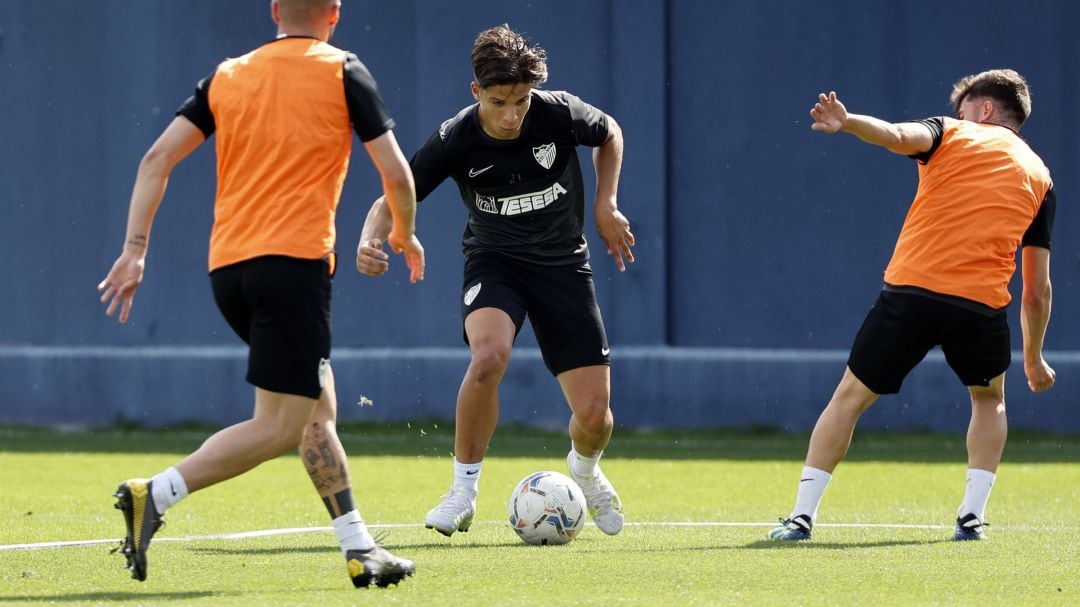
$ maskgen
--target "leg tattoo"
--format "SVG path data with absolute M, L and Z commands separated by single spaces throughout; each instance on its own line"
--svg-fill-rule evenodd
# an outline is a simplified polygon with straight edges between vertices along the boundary
M 332 518 L 336 518 L 354 508 L 352 494 L 344 452 L 336 435 L 329 431 L 319 422 L 313 422 L 304 436 L 303 457 L 306 470 Z

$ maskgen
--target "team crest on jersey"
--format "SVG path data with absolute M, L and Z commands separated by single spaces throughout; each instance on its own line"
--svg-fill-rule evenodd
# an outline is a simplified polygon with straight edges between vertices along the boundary
M 554 162 L 556 155 L 556 148 L 554 142 L 533 148 L 534 159 L 545 169 L 550 169 Z
M 477 284 L 468 289 L 464 297 L 464 304 L 469 307 L 473 302 L 481 289 L 481 283 L 477 283 Z
M 477 194 L 476 201 L 476 206 L 478 210 L 490 213 L 497 214 L 500 212 L 499 207 L 494 197 Z

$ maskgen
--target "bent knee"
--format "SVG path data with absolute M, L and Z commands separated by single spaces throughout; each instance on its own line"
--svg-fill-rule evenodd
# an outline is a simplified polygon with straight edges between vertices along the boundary
M 487 346 L 481 345 L 473 349 L 469 370 L 470 375 L 474 381 L 481 382 L 496 380 L 501 378 L 508 364 L 510 356 L 510 349 L 498 346 Z
M 595 433 L 600 433 L 605 432 L 613 426 L 613 418 L 607 401 L 598 399 L 582 407 L 577 407 L 574 412 L 574 416 L 579 424 L 584 430 Z
M 978 406 L 1000 407 L 1004 409 L 1004 402 L 1005 398 L 1003 385 L 997 382 L 992 382 L 987 386 L 968 386 L 971 399 L 973 405 Z
M 1006 411 L 1005 401 L 1003 397 L 991 395 L 979 395 L 981 396 L 972 395 L 972 407 L 976 410 L 995 413 L 999 415 L 1004 415 Z

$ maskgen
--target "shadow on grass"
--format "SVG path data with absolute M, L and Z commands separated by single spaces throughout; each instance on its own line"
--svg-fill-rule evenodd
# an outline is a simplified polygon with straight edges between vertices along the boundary
M 942 543 L 954 543 L 950 538 L 922 540 L 886 540 L 867 542 L 781 542 L 770 540 L 760 540 L 745 544 L 719 543 L 715 545 L 681 546 L 678 550 L 682 552 L 734 551 L 743 550 L 842 550 L 866 548 L 879 548 L 905 546 L 926 546 Z M 528 545 L 520 541 L 512 539 L 505 541 L 487 542 L 480 544 L 455 544 L 422 541 L 385 544 L 393 552 L 404 552 L 398 556 L 408 557 L 408 551 L 417 550 L 468 551 L 503 548 L 526 550 L 573 550 L 574 554 L 597 553 L 608 553 L 613 550 L 608 545 L 577 541 L 572 544 L 540 547 Z M 244 555 L 280 555 L 301 553 L 316 554 L 339 553 L 338 546 L 329 544 L 325 546 L 306 547 L 248 548 L 208 547 L 193 548 L 192 552 L 209 555 L 229 556 Z M 647 553 L 652 552 L 668 552 L 672 548 L 664 546 L 630 548 L 626 546 L 619 546 L 619 552 Z
M 203 547 L 189 549 L 193 552 L 208 555 L 273 555 L 302 553 L 313 554 L 340 553 L 339 547 L 334 544 L 328 544 L 324 546 L 300 547 L 253 548 Z M 471 550 L 493 548 L 535 548 L 515 539 L 501 542 L 487 542 L 480 544 L 453 544 L 442 542 L 386 542 L 383 546 L 393 552 L 413 550 L 432 549 L 446 549 L 450 550 L 461 549 Z M 408 554 L 400 556 L 408 558 Z
M 668 430 L 646 431 L 618 427 L 605 454 L 606 459 L 655 459 L 678 460 L 700 459 L 752 461 L 803 461 L 809 436 L 790 434 L 767 428 L 743 430 Z M 0 428 L 0 451 L 32 453 L 171 453 L 181 456 L 191 452 L 219 428 L 194 425 L 156 429 L 130 428 L 60 430 L 37 428 Z M 450 459 L 453 450 L 454 426 L 439 421 L 386 424 L 340 424 L 339 434 L 349 456 L 424 456 Z M 846 461 L 889 461 L 930 463 L 967 461 L 964 435 L 857 432 Z M 497 429 L 487 457 L 564 458 L 570 442 L 564 432 L 544 431 L 514 425 Z M 1080 462 L 1080 436 L 1061 436 L 1027 432 L 1012 432 L 1003 459 L 1007 463 Z
M 236 595 L 240 594 L 216 591 L 188 591 L 184 592 L 99 592 L 48 594 L 37 594 L 30 596 L 14 596 L 0 595 L 0 604 L 5 604 L 22 602 L 27 603 L 40 603 L 48 601 L 55 601 L 64 603 L 83 602 L 144 602 L 149 599 L 181 601 L 181 605 L 185 601 L 228 595 Z
M 941 543 L 953 543 L 952 539 L 930 539 L 928 540 L 886 540 L 870 542 L 821 542 L 817 541 L 807 542 L 798 542 L 767 540 L 761 540 L 740 546 L 744 549 L 759 550 L 840 550 L 863 548 L 871 548 L 892 547 L 910 545 L 929 545 Z

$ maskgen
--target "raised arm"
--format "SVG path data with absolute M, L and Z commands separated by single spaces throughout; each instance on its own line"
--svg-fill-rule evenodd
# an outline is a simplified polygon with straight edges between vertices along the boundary
M 879 146 L 900 155 L 914 155 L 929 151 L 933 145 L 933 135 L 928 127 L 917 123 L 890 123 L 872 116 L 848 113 L 845 106 L 837 97 L 835 91 L 828 94 L 820 93 L 818 101 L 809 113 L 814 120 L 811 126 L 813 130 L 831 134 L 840 131 L 851 133 L 867 143 Z
M 623 153 L 623 139 L 621 129 L 615 120 L 609 116 L 607 120 L 608 132 L 605 142 L 593 150 L 593 160 L 596 172 L 596 189 L 595 210 L 596 222 L 599 233 L 607 248 L 607 252 L 612 255 L 619 271 L 625 271 L 624 256 L 629 263 L 635 260 L 631 248 L 635 243 L 634 236 L 630 231 L 628 219 L 617 209 L 617 192 Z
M 108 304 L 106 314 L 110 316 L 120 307 L 119 322 L 125 323 L 131 310 L 135 293 L 142 281 L 152 224 L 157 210 L 165 193 L 169 175 L 174 167 L 204 141 L 205 137 L 202 131 L 183 115 L 174 119 L 146 153 L 140 162 L 130 202 L 125 239 L 121 255 L 116 260 L 107 276 L 97 287 L 102 294 L 100 301 Z
M 404 254 L 410 273 L 410 282 L 414 283 L 424 279 L 425 263 L 424 249 L 415 234 L 416 193 L 412 174 L 391 130 L 364 144 L 381 177 L 384 195 L 376 200 L 369 212 L 365 222 L 357 252 L 357 268 L 362 274 L 377 275 L 386 272 L 387 255 L 382 251 L 383 241 L 389 242 L 392 252 Z
M 1055 381 L 1055 372 L 1043 358 L 1043 345 L 1051 311 L 1052 289 L 1049 273 L 1049 263 L 1050 253 L 1048 249 L 1036 246 L 1026 246 L 1021 249 L 1023 288 L 1021 308 L 1021 323 L 1023 338 L 1024 368 L 1029 387 L 1034 392 L 1042 392 L 1052 387 Z

